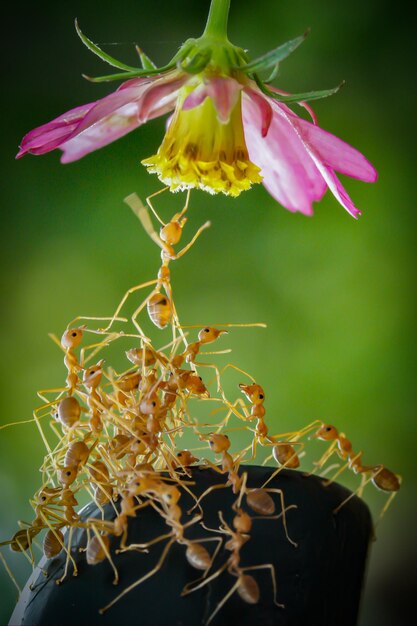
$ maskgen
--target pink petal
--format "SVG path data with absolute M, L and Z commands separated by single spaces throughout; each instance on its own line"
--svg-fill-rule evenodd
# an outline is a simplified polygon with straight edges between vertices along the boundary
M 80 122 L 96 103 L 95 102 L 79 106 L 63 114 L 50 122 L 34 129 L 25 135 L 21 143 L 20 149 L 16 157 L 19 158 L 30 152 L 36 155 L 45 153 L 57 147 L 71 135 Z
M 146 122 L 149 118 L 154 117 L 153 112 L 161 109 L 161 105 L 167 98 L 170 103 L 176 100 L 179 90 L 187 80 L 187 76 L 184 74 L 175 74 L 168 81 L 166 78 L 162 79 L 148 89 L 143 98 L 139 116 L 142 123 Z
M 373 167 L 362 154 L 338 138 L 306 121 L 299 118 L 292 112 L 288 113 L 288 108 L 274 101 L 273 106 L 275 112 L 290 123 L 331 191 L 343 207 L 356 219 L 361 213 L 354 204 L 334 172 L 334 168 L 353 177 L 372 182 L 376 179 L 376 172 Z
M 249 88 L 245 88 L 244 92 L 245 91 L 249 96 L 254 103 L 258 106 L 261 119 L 261 133 L 262 137 L 266 137 L 268 133 L 272 119 L 273 114 L 272 109 L 267 99 L 259 92 Z
M 132 79 L 121 85 L 117 91 L 96 102 L 78 107 L 60 116 L 47 124 L 33 130 L 24 137 L 18 157 L 30 152 L 34 154 L 42 154 L 58 147 L 64 152 L 60 162 L 67 163 L 73 161 L 123 136 L 147 120 L 170 111 L 175 106 L 176 90 L 185 80 L 175 71 L 161 77 Z
M 231 112 L 238 100 L 242 85 L 233 79 L 224 77 L 214 77 L 207 80 L 207 82 L 198 86 L 186 99 L 183 105 L 183 110 L 188 110 L 200 105 L 208 96 L 212 99 L 217 112 L 219 121 L 226 125 L 229 121 Z
M 203 103 L 208 96 L 207 90 L 207 86 L 203 83 L 201 83 L 188 95 L 183 104 L 182 109 L 186 111 L 195 108 Z
M 312 201 L 321 199 L 326 189 L 326 183 L 291 124 L 281 115 L 277 115 L 275 109 L 276 103 L 268 99 L 273 111 L 273 115 L 267 137 L 262 137 L 262 117 L 259 107 L 252 98 L 244 94 L 243 101 L 243 118 L 246 142 L 251 160 L 261 168 L 261 173 L 264 178 L 263 183 L 271 195 L 290 211 L 299 211 L 307 215 L 312 215 Z
M 303 139 L 314 148 L 315 154 L 322 160 L 324 164 L 337 171 L 348 176 L 367 182 L 375 182 L 378 176 L 377 172 L 370 162 L 356 149 L 334 135 L 307 121 L 297 117 L 292 114 L 292 119 L 295 126 L 297 126 Z
M 81 158 L 87 154 L 100 148 L 120 138 L 136 128 L 140 125 L 138 118 L 138 107 L 137 103 L 133 102 L 125 105 L 108 114 L 89 126 L 84 130 L 77 132 L 73 138 L 60 145 L 63 154 L 61 158 L 61 163 L 67 163 L 72 162 Z

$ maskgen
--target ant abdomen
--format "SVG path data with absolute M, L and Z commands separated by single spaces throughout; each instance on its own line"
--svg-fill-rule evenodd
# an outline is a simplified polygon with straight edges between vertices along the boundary
M 275 511 L 275 505 L 273 500 L 271 496 L 262 488 L 250 490 L 247 494 L 246 499 L 248 505 L 252 510 L 261 515 L 272 515 Z
M 94 565 L 99 563 L 103 561 L 106 557 L 106 549 L 109 553 L 110 540 L 108 535 L 101 535 L 100 538 L 96 535 L 91 537 L 87 545 L 86 557 L 88 565 Z
M 109 471 L 107 467 L 103 461 L 97 460 L 88 468 L 88 470 L 93 480 L 98 483 L 106 482 L 109 478 Z
M 246 574 L 242 574 L 239 578 L 239 585 L 238 583 L 237 591 L 242 600 L 250 604 L 257 604 L 259 600 L 260 596 L 260 592 L 258 584 L 253 576 Z
M 300 461 L 298 456 L 294 448 L 291 444 L 287 443 L 279 443 L 274 446 L 272 451 L 274 459 L 278 464 L 287 468 L 294 469 L 298 468 L 300 465 Z
M 50 559 L 58 555 L 61 551 L 63 546 L 64 538 L 62 533 L 59 529 L 55 529 L 54 531 L 50 529 L 45 535 L 43 542 L 43 552 L 46 558 Z
M 384 491 L 390 492 L 394 492 L 400 490 L 400 481 L 397 475 L 393 473 L 393 472 L 386 468 L 381 468 L 374 476 L 372 480 L 376 487 Z
M 147 308 L 149 316 L 154 325 L 161 329 L 165 328 L 168 324 L 172 316 L 172 307 L 169 298 L 165 295 L 157 293 L 150 297 L 147 303 Z
M 208 552 L 202 545 L 197 543 L 187 545 L 186 556 L 187 560 L 192 567 L 199 570 L 206 570 L 210 565 L 211 560 L 210 556 Z
M 57 415 L 60 422 L 65 426 L 69 428 L 73 426 L 80 418 L 81 414 L 81 407 L 77 399 L 73 396 L 69 396 L 62 399 L 58 406 Z
M 84 465 L 88 458 L 90 451 L 87 445 L 83 441 L 79 441 L 71 444 L 68 449 L 65 456 L 65 466 L 69 466 L 76 467 L 79 465 Z
M 23 552 L 27 550 L 30 546 L 32 542 L 33 537 L 40 532 L 41 528 L 37 529 L 32 527 L 28 529 L 22 529 L 16 532 L 10 542 L 10 549 L 15 552 Z

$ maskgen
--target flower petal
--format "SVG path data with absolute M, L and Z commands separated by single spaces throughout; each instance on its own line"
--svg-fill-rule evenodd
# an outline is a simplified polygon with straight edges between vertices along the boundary
M 96 122 L 91 124 L 87 128 L 76 133 L 74 137 L 59 146 L 64 153 L 61 158 L 61 163 L 67 163 L 72 162 L 81 158 L 87 154 L 100 148 L 120 138 L 136 128 L 140 125 L 138 118 L 138 106 L 136 102 L 131 102 L 106 115 Z
M 249 88 L 245 88 L 245 91 L 249 96 L 254 103 L 258 106 L 261 117 L 261 133 L 262 137 L 266 137 L 268 133 L 272 119 L 273 112 L 271 107 L 267 99 L 259 92 Z
M 272 196 L 282 204 L 287 209 L 294 212 L 299 211 L 307 215 L 312 215 L 312 201 L 321 199 L 326 189 L 326 183 L 293 127 L 284 116 L 277 113 L 276 104 L 271 98 L 267 100 L 274 111 L 267 137 L 262 137 L 262 117 L 259 107 L 250 96 L 244 93 L 243 100 L 243 115 L 245 136 L 251 160 L 257 165 L 261 167 L 264 185 Z
M 238 100 L 240 92 L 243 86 L 233 79 L 225 77 L 210 77 L 205 84 L 201 84 L 195 89 L 191 93 L 185 100 L 183 106 L 183 110 L 188 110 L 200 105 L 208 96 L 212 99 L 217 112 L 218 118 L 221 123 L 228 124 L 231 113 Z
M 79 107 L 32 131 L 24 137 L 18 157 L 30 152 L 34 154 L 42 154 L 58 147 L 64 152 L 60 162 L 66 163 L 71 162 L 118 139 L 148 120 L 170 111 L 174 108 L 178 87 L 186 78 L 178 79 L 178 71 L 161 77 L 132 79 L 121 85 L 117 91 L 96 102 Z
M 93 102 L 75 108 L 65 113 L 48 123 L 34 129 L 25 135 L 21 143 L 20 150 L 15 158 L 20 158 L 28 153 L 37 155 L 46 153 L 62 144 L 67 138 L 71 136 L 81 121 L 97 102 Z
M 354 204 L 334 172 L 335 169 L 352 177 L 369 182 L 374 182 L 377 175 L 376 171 L 366 158 L 358 151 L 341 140 L 307 121 L 297 117 L 290 109 L 280 103 L 274 102 L 274 110 L 291 124 L 332 193 L 340 203 L 354 218 L 358 218 L 361 213 Z
M 158 81 L 149 89 L 148 89 L 143 98 L 139 115 L 140 121 L 143 123 L 152 118 L 157 116 L 152 113 L 161 109 L 161 104 L 167 99 L 171 103 L 170 108 L 174 108 L 175 102 L 178 94 L 178 90 L 182 87 L 187 80 L 188 77 L 184 74 L 175 72 L 170 79 L 165 78 Z M 162 113 L 158 113 L 160 116 Z
M 292 118 L 295 125 L 297 125 L 304 140 L 314 147 L 315 152 L 324 164 L 337 171 L 348 176 L 367 182 L 376 182 L 378 175 L 372 164 L 366 159 L 362 153 L 334 135 L 307 121 L 297 117 L 292 114 Z

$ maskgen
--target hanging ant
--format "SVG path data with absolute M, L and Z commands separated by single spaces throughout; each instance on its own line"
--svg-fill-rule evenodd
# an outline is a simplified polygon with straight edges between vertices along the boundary
M 61 337 L 61 344 L 65 351 L 64 363 L 68 371 L 66 382 L 68 387 L 68 392 L 70 396 L 74 393 L 78 382 L 78 372 L 81 368 L 74 352 L 74 349 L 78 347 L 82 340 L 83 335 L 83 331 L 87 326 L 81 326 L 77 328 L 68 328 Z
M 102 367 L 105 360 L 101 360 L 96 364 L 83 371 L 83 385 L 88 389 L 87 402 L 90 409 L 90 418 L 89 422 L 92 431 L 98 433 L 102 430 L 103 426 L 101 418 L 101 408 L 103 405 L 103 400 L 96 389 L 100 384 L 103 372 Z
M 184 208 L 165 224 L 158 215 L 151 202 L 151 198 L 162 192 L 160 191 L 147 198 L 147 203 L 155 216 L 162 226 L 158 235 L 155 231 L 146 208 L 135 193 L 128 196 L 125 201 L 139 219 L 143 227 L 150 237 L 161 249 L 162 263 L 159 270 L 157 279 L 149 281 L 128 290 L 121 300 L 111 321 L 103 331 L 108 331 L 131 294 L 141 289 L 154 285 L 153 291 L 139 306 L 132 315 L 131 319 L 142 339 L 148 341 L 136 319 L 146 305 L 151 320 L 158 328 L 164 329 L 172 319 L 173 331 L 175 336 L 175 328 L 180 328 L 179 322 L 172 296 L 169 265 L 171 261 L 179 259 L 191 248 L 202 232 L 210 226 L 210 221 L 203 224 L 197 231 L 189 243 L 176 254 L 174 247 L 180 241 L 183 228 L 187 219 L 184 215 L 188 208 L 190 194 L 188 191 Z

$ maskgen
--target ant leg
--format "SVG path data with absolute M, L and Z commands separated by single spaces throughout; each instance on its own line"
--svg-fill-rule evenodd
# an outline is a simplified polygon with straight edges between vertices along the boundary
M 80 367 L 84 370 L 85 365 L 95 357 L 103 348 L 107 347 L 107 345 L 124 334 L 114 332 L 109 334 L 101 341 L 96 343 L 90 344 L 82 348 L 80 352 Z M 92 350 L 87 359 L 85 356 L 86 352 Z M 109 317 L 105 319 L 110 319 Z
M 156 544 L 165 539 L 172 537 L 172 533 L 171 532 L 159 536 L 145 543 L 139 543 L 141 544 L 134 543 L 127 545 L 119 549 L 115 552 L 120 553 L 132 550 L 141 551 L 146 551 L 151 546 Z
M 281 513 L 283 521 L 283 525 L 285 533 L 287 539 L 294 547 L 298 547 L 298 544 L 289 537 L 286 519 L 286 511 L 297 506 L 291 504 L 290 507 L 285 507 L 284 496 L 284 491 L 278 488 L 268 488 L 264 491 L 274 493 L 278 493 L 280 497 L 281 509 Z
M 299 458 L 299 454 L 294 451 L 294 454 L 293 454 L 281 465 L 277 468 L 269 478 L 265 481 L 261 487 L 261 488 L 265 488 L 268 483 L 275 478 L 276 474 L 277 475 L 291 463 L 293 459 L 298 458 Z M 290 445 L 299 445 L 303 448 L 304 447 L 304 443 L 300 442 L 290 442 Z M 266 459 L 266 461 L 274 457 L 272 455 Z M 285 443 L 287 442 L 282 442 Z
M 211 226 L 211 222 L 210 221 L 206 221 L 197 231 L 193 237 L 187 245 L 180 251 L 175 255 L 175 260 L 176 260 L 180 258 L 192 247 L 203 231 L 210 227 Z
M 244 327 L 248 328 L 251 327 L 267 328 L 267 324 L 263 323 L 215 323 L 211 326 L 218 327 L 237 327 L 235 328 Z M 201 329 L 203 327 L 208 324 L 200 323 L 199 324 L 183 325 L 182 328 L 197 328 Z M 235 369 L 240 371 L 246 375 L 250 378 L 255 382 L 255 380 L 242 370 L 231 364 L 227 364 L 225 367 L 229 366 Z
M 360 487 L 356 490 L 353 492 L 338 505 L 333 511 L 334 514 L 337 514 L 345 504 L 351 500 L 354 496 L 358 494 L 359 489 L 363 490 L 366 485 L 372 480 L 372 475 L 371 477 L 362 482 Z
M 209 617 L 206 623 L 205 622 L 205 626 L 208 626 L 212 621 L 216 615 L 230 598 L 238 588 L 240 583 L 240 579 L 238 578 L 236 582 L 231 588 L 229 591 L 223 598 L 217 606 L 215 610 Z
M 337 447 L 337 441 L 335 440 L 330 444 L 328 448 L 323 454 L 318 461 L 313 461 L 314 469 L 307 475 L 313 475 L 315 472 L 320 470 L 334 453 L 337 452 L 336 445 Z
M 101 534 L 97 530 L 94 524 L 92 524 L 93 531 L 98 540 L 103 551 L 113 570 L 114 574 L 114 578 L 113 583 L 114 585 L 118 584 L 119 580 L 119 576 L 118 571 L 113 561 L 109 550 L 102 538 Z
M 185 204 L 183 208 L 177 216 L 178 221 L 184 214 L 185 214 L 188 209 L 190 200 L 191 189 L 187 189 L 186 196 L 186 200 Z
M 342 465 L 334 474 L 330 479 L 326 480 L 324 484 L 326 487 L 332 484 L 344 471 L 350 467 L 350 461 L 348 461 Z M 358 454 L 357 456 L 353 458 L 357 458 Z
M 247 422 L 249 417 L 249 413 L 247 412 L 247 408 L 242 398 L 238 398 L 232 405 L 223 395 L 223 402 L 229 407 L 229 411 L 224 421 L 226 426 L 230 417 L 232 413 L 241 420 Z M 242 406 L 243 414 L 239 413 L 236 406 Z
M 149 340 L 146 336 L 138 323 L 136 319 L 147 304 L 150 299 L 156 294 L 160 293 L 160 286 L 159 288 L 160 283 L 159 279 L 157 279 L 146 283 L 146 287 L 152 284 L 158 285 L 152 291 L 145 299 L 136 309 L 131 317 L 131 320 L 140 335 L 140 339 L 144 342 L 149 342 Z
M 274 604 L 280 608 L 285 608 L 285 605 L 281 603 L 278 603 L 277 598 L 277 586 L 276 582 L 275 569 L 273 564 L 266 564 L 262 565 L 252 566 L 242 568 L 241 570 L 242 572 L 258 570 L 265 569 L 269 569 L 271 573 L 271 577 L 272 581 L 274 598 Z
M 307 433 L 316 428 L 318 424 L 322 425 L 323 422 L 320 420 L 315 420 L 309 424 L 301 429 L 297 431 L 291 431 L 284 433 L 280 433 L 269 437 L 270 441 L 275 441 L 281 439 L 285 437 L 291 437 L 295 441 L 306 435 Z
M 223 394 L 223 390 L 221 384 L 220 377 L 220 373 L 216 365 L 215 364 L 201 363 L 198 362 L 194 362 L 191 364 L 197 367 L 206 367 L 214 369 L 215 373 L 216 383 L 217 381 L 217 392 Z M 206 354 L 216 354 L 214 353 L 203 353 Z M 210 384 L 211 380 L 210 382 L 207 384 Z M 229 352 L 229 350 L 226 351 Z
M 190 509 L 186 512 L 189 514 L 194 510 L 209 493 L 218 489 L 226 488 L 229 486 L 226 484 L 218 484 L 210 487 L 199 496 L 195 505 Z M 221 473 L 223 472 L 218 472 Z
M 182 591 L 181 595 L 185 595 L 188 593 L 183 591 L 189 588 L 189 586 L 198 584 L 202 581 L 204 581 L 214 562 L 216 558 L 221 546 L 223 542 L 222 537 L 214 537 L 212 538 L 206 538 L 194 540 L 187 540 L 185 545 L 187 545 L 187 550 L 190 544 L 197 544 L 202 548 L 201 544 L 204 543 L 216 541 L 217 545 L 214 551 L 212 556 L 210 557 L 210 561 L 202 576 L 196 579 L 185 585 Z M 205 528 L 204 524 L 202 523 L 203 527 Z M 213 530 L 212 528 L 208 530 Z
M 169 551 L 175 540 L 171 539 L 167 544 L 162 552 L 161 556 L 156 566 L 150 571 L 139 579 L 123 590 L 120 594 L 104 607 L 98 611 L 101 615 L 110 608 L 119 600 L 125 595 L 149 578 L 156 574 L 162 566 Z
M 165 244 L 157 234 L 154 228 L 147 209 L 137 194 L 133 193 L 128 196 L 123 201 L 129 206 L 140 221 L 142 226 L 151 239 L 163 250 L 167 252 L 167 248 Z M 150 195 L 146 200 L 153 213 L 162 226 L 166 226 L 161 219 L 154 208 L 150 200 L 154 195 Z M 157 192 L 155 195 L 162 192 Z
M 231 363 L 227 363 L 220 371 L 222 375 L 227 369 L 234 369 L 248 378 L 254 383 L 256 383 L 255 379 L 248 373 L 247 372 Z
M 125 303 L 128 299 L 130 295 L 141 289 L 154 285 L 158 283 L 158 278 L 153 280 L 149 281 L 129 289 L 125 294 L 119 304 L 114 314 L 110 319 L 110 323 L 103 329 L 99 329 L 103 332 L 105 332 L 109 330 L 118 317 L 119 314 Z
M 113 319 L 112 317 L 82 316 L 78 316 L 72 320 L 67 325 L 67 330 L 74 324 L 79 321 L 108 321 Z M 125 322 L 128 320 L 122 316 L 118 318 L 113 321 L 120 321 Z M 56 336 L 50 333 L 49 335 L 56 343 Z M 59 340 L 58 341 L 59 346 L 65 351 L 61 344 Z M 87 327 L 82 327 L 84 331 Z
M 0 560 L 1 560 L 6 571 L 11 580 L 15 586 L 17 590 L 19 595 L 20 595 L 22 590 L 20 588 L 6 560 L 1 552 L 0 553 Z
M 185 585 L 181 593 L 181 597 L 185 596 L 201 588 L 209 583 L 216 578 L 228 567 L 228 563 L 226 562 L 215 572 L 208 577 L 205 578 L 200 582 L 197 585 L 193 586 L 196 581 L 193 581 Z
M 71 561 L 74 569 L 73 573 L 73 577 L 78 575 L 78 570 L 75 561 L 71 555 L 71 545 L 72 541 L 73 527 L 70 525 L 68 533 L 68 543 L 67 547 L 59 540 L 59 542 L 62 546 L 65 551 L 67 556 L 66 555 L 65 567 L 63 576 L 55 581 L 58 586 L 64 581 L 67 576 L 68 572 L 69 562 Z M 54 532 L 53 528 L 51 526 L 50 529 Z
M 375 524 L 375 526 L 378 524 L 387 511 L 393 500 L 398 492 L 399 491 L 395 491 L 390 494 L 390 495 L 381 511 Z
M 169 189 L 169 187 L 166 187 L 152 194 L 146 198 L 146 202 L 156 218 L 162 226 L 166 225 L 162 220 L 156 211 L 151 201 L 151 199 L 156 197 L 160 195 Z M 186 205 L 188 209 L 188 204 L 186 204 Z

